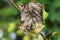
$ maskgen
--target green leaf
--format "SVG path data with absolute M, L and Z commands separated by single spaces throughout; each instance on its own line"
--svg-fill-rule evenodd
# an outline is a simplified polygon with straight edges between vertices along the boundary
M 13 22 L 8 24 L 8 28 L 7 31 L 10 32 L 14 31 L 16 27 L 15 23 Z
M 45 10 L 44 8 L 43 11 L 43 19 L 46 19 L 48 16 L 48 14 Z

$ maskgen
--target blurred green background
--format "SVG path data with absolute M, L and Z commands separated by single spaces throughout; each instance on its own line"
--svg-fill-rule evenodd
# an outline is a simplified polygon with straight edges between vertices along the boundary
M 8 0 L 0 0 L 0 39 L 3 40 L 28 40 L 29 36 L 25 36 L 25 34 L 20 30 L 18 26 L 19 26 L 20 22 L 20 12 L 11 5 Z M 47 34 L 52 33 L 50 32 L 56 31 L 58 33 L 52 37 L 52 40 L 60 40 L 60 0 L 37 0 L 37 2 L 43 3 L 45 5 L 45 9 L 49 14 L 49 15 L 46 20 L 46 27 L 44 28 L 44 32 Z M 14 2 L 15 2 L 17 6 L 22 3 L 26 4 L 30 2 L 30 0 L 14 0 Z

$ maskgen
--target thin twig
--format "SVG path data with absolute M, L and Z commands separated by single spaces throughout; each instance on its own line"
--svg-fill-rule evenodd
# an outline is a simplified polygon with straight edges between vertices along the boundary
M 20 10 L 18 6 L 11 0 L 7 0 L 19 11 Z

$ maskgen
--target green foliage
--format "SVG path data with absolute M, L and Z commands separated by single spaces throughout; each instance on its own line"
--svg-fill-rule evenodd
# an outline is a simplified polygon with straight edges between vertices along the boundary
M 20 0 L 16 2 L 16 4 L 20 4 L 21 3 L 26 4 L 30 2 L 30 0 L 24 0 L 26 1 L 22 0 Z
M 15 30 L 16 26 L 16 24 L 14 23 L 9 23 L 8 26 L 8 30 L 6 31 L 11 32 L 13 32 Z
M 18 11 L 14 8 L 11 6 L 9 7 L 5 7 L 4 9 L 0 10 L 0 15 L 5 16 L 14 15 L 12 16 L 17 15 Z
M 19 36 L 23 36 L 23 34 L 24 34 L 22 30 L 18 29 L 16 32 L 17 35 Z
M 43 11 L 43 19 L 46 19 L 48 16 L 48 14 L 45 10 L 44 8 Z

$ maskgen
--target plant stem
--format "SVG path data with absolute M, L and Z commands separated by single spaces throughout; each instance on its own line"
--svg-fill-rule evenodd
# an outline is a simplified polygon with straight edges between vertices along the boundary
M 19 11 L 20 10 L 18 6 L 16 6 L 16 4 L 11 0 L 7 0 Z

